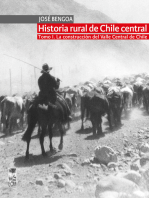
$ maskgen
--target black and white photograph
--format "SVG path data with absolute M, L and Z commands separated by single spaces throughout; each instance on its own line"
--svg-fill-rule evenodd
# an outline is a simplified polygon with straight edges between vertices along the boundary
M 42 39 L 38 39 L 37 23 L 27 22 L 2 22 L 3 16 L 16 17 L 17 21 L 23 15 L 28 16 L 28 20 L 32 19 L 31 16 L 55 16 L 55 23 L 66 24 L 65 17 L 71 16 L 73 20 L 72 24 L 104 24 L 108 25 L 115 24 L 144 24 L 148 29 L 149 17 L 149 0 L 142 0 L 35 0 L 0 0 L 0 163 L 0 198 L 100 198 L 149 198 L 149 42 L 146 36 L 149 31 L 131 40 L 122 38 L 116 39 L 117 34 L 115 32 L 115 39 L 65 39 Z M 62 21 L 57 21 L 61 16 L 65 16 Z

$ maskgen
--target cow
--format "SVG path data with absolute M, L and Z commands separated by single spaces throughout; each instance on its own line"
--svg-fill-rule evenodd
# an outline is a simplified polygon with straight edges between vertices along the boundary
M 110 88 L 111 84 L 102 84 L 102 89 L 103 89 L 105 94 L 107 95 L 108 89 Z
M 132 105 L 133 93 L 132 89 L 128 86 L 126 86 L 122 88 L 121 91 L 123 95 L 124 103 L 124 110 L 125 114 L 127 114 L 127 110 L 132 108 Z
M 2 101 L 6 96 L 5 94 L 4 96 L 0 96 L 0 104 Z M 1 104 L 0 106 L 0 111 L 1 109 Z
M 149 84 L 147 84 L 143 89 L 143 102 L 145 110 L 149 113 Z
M 77 110 L 80 109 L 81 103 L 81 96 L 83 95 L 83 91 L 79 88 L 77 88 L 76 100 L 75 103 L 76 101 L 76 106 Z
M 23 99 L 25 111 L 24 119 L 25 123 L 27 123 L 28 111 L 35 98 L 36 96 L 37 98 L 37 94 L 34 92 L 35 93 L 27 92 L 22 96 Z
M 121 125 L 121 118 L 122 112 L 124 105 L 123 95 L 120 90 L 120 88 L 116 86 L 117 87 L 113 87 L 109 88 L 107 95 L 108 100 L 110 105 L 110 109 L 111 113 L 113 116 L 115 126 Z
M 83 93 L 87 93 L 93 90 L 88 86 L 87 85 L 83 85 L 80 87 L 83 92 Z
M 93 135 L 96 135 L 96 131 L 99 135 L 103 135 L 102 128 L 102 115 L 103 117 L 106 113 L 108 116 L 108 118 L 110 129 L 112 129 L 110 113 L 109 103 L 105 95 L 104 94 L 100 94 L 98 93 L 94 90 L 91 91 L 91 92 L 84 94 L 85 95 L 81 97 L 81 117 L 82 123 L 81 130 L 85 129 L 84 128 L 83 124 L 85 111 L 86 110 L 88 111 L 90 115 L 90 119 L 92 123 L 93 129 Z
M 1 120 L 4 127 L 4 129 L 8 129 L 9 134 L 11 133 L 12 129 L 14 126 L 14 125 L 17 121 L 17 119 L 20 119 L 20 121 L 22 129 L 23 129 L 23 122 L 24 114 L 25 110 L 23 100 L 21 97 L 17 96 L 14 97 L 8 96 L 4 98 L 1 103 L 1 112 L 2 110 Z
M 1 102 L 6 96 L 7 95 L 3 95 L 1 96 L 0 97 L 0 116 L 1 118 L 2 113 L 1 112 Z M 1 130 L 2 125 L 1 120 L 0 118 L 0 130 Z
M 143 83 L 140 81 L 136 81 L 138 82 L 135 82 L 133 86 L 135 95 L 135 99 L 133 99 L 134 104 L 138 105 L 140 107 L 142 103 L 143 97 Z
M 133 107 L 137 106 L 138 104 L 138 100 L 137 89 L 135 85 L 133 85 L 133 94 L 132 103 Z
M 25 112 L 27 113 L 28 110 L 30 105 L 33 101 L 36 96 L 37 98 L 37 94 L 35 92 L 33 93 L 28 92 L 30 93 L 25 93 L 22 98 L 23 98 L 24 103 L 25 107 Z
M 76 104 L 76 99 L 75 94 L 70 94 L 66 92 L 64 94 L 64 98 L 70 110 L 71 114 L 73 114 L 75 110 Z M 69 130 L 70 128 L 70 122 L 69 121 L 67 122 L 68 128 Z
M 74 113 L 77 109 L 79 106 L 79 101 L 80 103 L 79 98 L 79 93 L 82 91 L 76 86 L 74 87 L 72 87 L 68 89 L 64 92 L 64 99 L 65 97 L 67 101 L 71 107 L 72 112 Z M 70 103 L 70 98 L 71 100 L 71 106 Z

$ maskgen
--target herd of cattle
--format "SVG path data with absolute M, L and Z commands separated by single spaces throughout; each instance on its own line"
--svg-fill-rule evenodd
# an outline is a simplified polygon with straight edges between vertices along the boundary
M 96 83 L 94 82 L 88 81 L 82 84 L 77 85 L 70 87 L 61 88 L 60 92 L 64 97 L 73 115 L 76 111 L 80 110 L 82 123 L 81 128 L 83 131 L 84 116 L 91 121 L 93 128 L 93 134 L 96 134 L 96 132 L 102 136 L 102 116 L 107 115 L 108 120 L 110 129 L 111 129 L 115 126 L 121 125 L 121 115 L 124 110 L 125 115 L 135 106 L 144 107 L 147 112 L 149 112 L 149 76 L 146 74 L 141 74 L 139 75 L 134 75 L 130 77 L 123 79 L 116 78 L 112 79 L 105 78 L 101 83 L 101 81 Z M 21 97 L 16 95 L 12 96 L 0 96 L 1 125 L 3 126 L 3 131 L 8 131 L 10 134 L 14 127 L 20 125 L 23 129 L 23 125 L 27 122 L 27 113 L 32 100 L 36 97 L 36 94 L 26 93 Z
M 71 88 L 66 88 L 66 92 L 70 94 L 75 94 L 76 98 L 75 103 L 78 108 L 80 105 L 81 115 L 81 121 L 82 119 L 81 129 L 83 130 L 84 126 L 83 126 L 85 114 L 86 112 L 86 117 L 92 122 L 93 130 L 93 134 L 99 133 L 98 134 L 102 135 L 102 116 L 107 115 L 108 120 L 110 129 L 111 129 L 115 126 L 121 125 L 121 121 L 122 111 L 127 116 L 128 112 L 132 109 L 132 107 L 138 106 L 139 107 L 143 106 L 146 111 L 149 112 L 149 76 L 145 73 L 137 75 L 133 75 L 129 77 L 121 79 L 117 78 L 110 79 L 106 78 L 102 81 L 95 83 L 88 81 L 81 85 L 77 85 Z

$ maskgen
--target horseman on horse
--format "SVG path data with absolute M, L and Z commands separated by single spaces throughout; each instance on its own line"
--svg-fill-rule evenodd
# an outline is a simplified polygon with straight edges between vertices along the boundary
M 43 109 L 48 110 L 48 107 L 53 107 L 51 108 L 56 109 L 56 104 L 55 106 L 56 98 L 56 89 L 58 89 L 60 84 L 60 79 L 57 78 L 57 79 L 50 74 L 50 70 L 52 70 L 52 67 L 49 67 L 48 64 L 44 64 L 42 67 L 42 72 L 41 70 L 42 75 L 39 77 L 38 81 L 38 85 L 40 90 L 39 95 L 39 100 L 44 100 L 45 102 L 45 106 L 43 106 Z
M 26 158 L 28 159 L 29 157 L 29 146 L 31 138 L 31 136 L 36 125 L 38 123 L 41 128 L 40 139 L 40 143 L 43 157 L 44 155 L 45 157 L 46 153 L 44 147 L 44 138 L 46 131 L 47 127 L 48 128 L 50 141 L 50 151 L 54 150 L 52 145 L 53 129 L 54 124 L 57 124 L 58 127 L 61 135 L 59 147 L 60 151 L 63 147 L 63 140 L 64 128 L 64 124 L 72 119 L 70 115 L 70 110 L 65 100 L 58 90 L 58 89 L 60 85 L 60 79 L 56 78 L 50 74 L 50 69 L 51 71 L 52 67 L 49 67 L 48 64 L 44 64 L 42 67 L 41 75 L 38 80 L 38 83 L 40 91 L 39 94 L 34 100 L 28 111 L 28 126 L 22 138 L 22 140 L 27 142 Z
M 58 78 L 53 77 L 50 73 L 50 72 L 52 69 L 52 67 L 49 67 L 47 63 L 43 64 L 41 73 L 43 74 L 39 77 L 38 82 L 39 90 L 40 88 L 39 96 L 38 100 L 40 101 L 44 101 L 44 104 L 46 105 L 39 105 L 39 107 L 45 110 L 52 108 L 54 112 L 54 110 L 60 108 L 60 109 L 64 109 L 65 113 L 63 116 L 63 120 L 68 119 L 68 120 L 72 120 L 72 118 L 70 115 L 71 113 L 67 103 L 66 102 L 64 98 L 60 95 L 58 91 L 57 91 L 60 85 L 60 79 Z M 56 101 L 58 99 L 62 101 L 56 105 Z

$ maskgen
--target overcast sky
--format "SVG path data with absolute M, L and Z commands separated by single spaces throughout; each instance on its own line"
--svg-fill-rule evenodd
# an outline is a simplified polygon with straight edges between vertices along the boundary
M 77 2 L 86 6 L 87 8 L 95 10 L 98 10 L 102 12 L 118 22 L 119 23 L 149 23 L 149 0 L 74 0 Z

